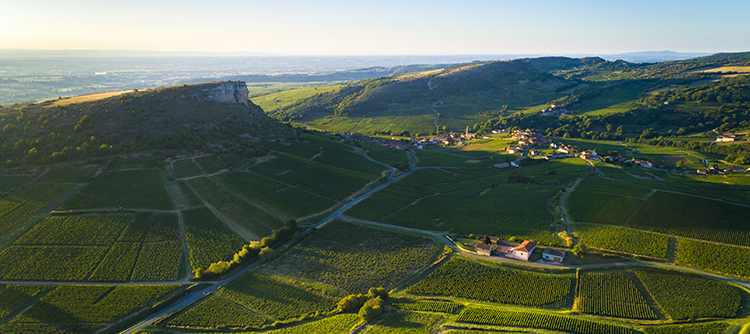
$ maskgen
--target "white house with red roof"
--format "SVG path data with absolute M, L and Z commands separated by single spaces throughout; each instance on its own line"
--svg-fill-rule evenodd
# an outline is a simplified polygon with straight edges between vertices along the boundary
M 525 261 L 528 261 L 529 258 L 534 249 L 536 248 L 537 242 L 532 241 L 524 240 L 520 245 L 510 249 L 505 256 Z

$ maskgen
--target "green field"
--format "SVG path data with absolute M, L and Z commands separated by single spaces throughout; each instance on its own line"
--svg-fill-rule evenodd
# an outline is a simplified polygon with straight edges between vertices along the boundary
M 225 178 L 217 179 L 201 178 L 198 178 L 187 181 L 203 199 L 227 216 L 247 229 L 259 237 L 256 241 L 265 236 L 269 235 L 273 229 L 282 227 L 282 222 L 277 218 L 247 201 L 235 195 L 228 189 L 224 187 L 225 182 L 231 182 L 234 180 Z M 250 174 L 248 173 L 238 173 L 241 174 Z
M 46 174 L 39 180 L 40 182 L 61 183 L 82 183 L 89 179 L 98 170 L 100 166 L 96 165 L 91 165 L 77 166 L 62 167 L 58 167 L 53 169 Z
M 112 171 L 99 176 L 87 185 L 61 206 L 60 210 L 92 209 L 103 208 L 136 208 L 162 210 L 173 210 L 173 205 L 166 191 L 164 179 L 160 170 L 154 169 Z
M 246 274 L 222 288 L 214 295 L 186 311 L 178 315 L 168 322 L 168 326 L 180 326 L 204 328 L 259 328 L 277 321 L 288 320 L 310 315 L 323 314 L 333 310 L 336 306 L 336 300 L 304 288 L 276 278 L 251 272 Z
M 617 272 L 607 272 L 605 273 L 586 273 L 581 276 L 579 281 L 577 306 L 577 310 L 583 313 L 595 314 L 599 315 L 637 319 L 656 319 L 657 317 L 637 288 L 627 273 Z
M 731 318 L 737 316 L 741 306 L 742 297 L 739 290 L 721 281 L 674 271 L 652 270 L 643 270 L 639 269 L 634 271 L 649 292 L 666 315 L 675 320 L 694 319 L 713 317 Z
M 424 279 L 409 287 L 406 291 L 412 294 L 425 295 L 451 296 L 486 301 L 521 305 L 538 306 L 556 303 L 563 303 L 571 293 L 571 284 L 574 276 L 567 274 L 546 274 L 509 268 L 499 265 L 492 265 L 468 260 L 455 256 L 431 273 Z
M 436 324 L 442 320 L 444 316 L 440 314 L 415 312 L 396 312 L 382 315 L 370 325 L 366 329 L 363 333 L 368 334 L 430 334 L 435 332 Z
M 266 265 L 266 269 L 280 274 L 324 283 L 338 288 L 348 293 L 366 293 L 369 288 L 382 286 L 389 288 L 427 264 L 441 248 L 429 239 L 421 237 L 406 235 L 339 221 L 332 221 L 303 241 L 289 250 L 285 255 Z
M 0 285 L 0 320 L 4 319 L 12 313 L 32 300 L 34 296 L 35 296 L 47 288 L 47 286 L 41 285 Z
M 73 186 L 63 185 L 34 184 L 11 195 L 0 198 L 0 247 L 3 247 L 11 243 L 28 229 L 30 224 L 37 222 L 34 215 L 46 206 L 70 190 Z
M 644 256 L 663 259 L 667 257 L 668 241 L 670 237 L 658 234 L 646 231 L 642 231 L 624 227 L 592 224 L 577 223 L 575 227 L 580 242 L 591 247 Z
M 747 263 L 750 261 L 750 248 L 744 247 L 726 245 L 702 241 L 678 238 L 678 244 L 675 262 L 680 265 L 710 270 L 716 272 L 729 274 L 744 277 L 750 277 L 750 268 Z
M 656 192 L 646 200 L 644 204 L 638 208 L 627 222 L 629 226 L 641 228 L 693 238 L 746 246 L 750 246 L 750 227 L 747 223 L 750 219 L 750 207 L 741 206 L 704 198 L 664 192 Z
M 723 334 L 729 326 L 728 324 L 719 322 L 714 322 L 710 323 L 695 324 L 679 325 L 674 325 L 654 326 L 644 327 L 643 332 L 646 334 Z
M 451 301 L 438 300 L 428 299 L 399 299 L 399 300 L 391 302 L 391 305 L 401 310 L 408 311 L 435 312 L 452 314 L 459 310 L 464 305 Z
M 169 213 L 140 213 L 133 215 L 107 215 L 55 216 L 45 219 L 19 238 L 15 243 L 0 254 L 0 263 L 7 264 L 0 275 L 19 279 L 50 280 L 130 281 L 132 275 L 135 281 L 176 280 L 182 250 L 176 215 Z M 32 261 L 38 261 L 37 265 L 26 265 Z M 134 267 L 138 273 L 133 275 Z
M 173 170 L 176 178 L 182 178 L 200 175 L 204 174 L 198 165 L 191 159 L 183 159 L 175 161 L 171 164 Z
M 584 334 L 632 334 L 632 330 L 627 327 L 605 323 L 597 322 L 590 320 L 576 317 L 545 313 L 536 313 L 528 311 L 510 311 L 491 309 L 484 309 L 476 307 L 467 307 L 458 315 L 455 321 L 466 323 L 508 326 L 524 328 L 536 328 Z
M 416 171 L 404 178 L 362 201 L 347 212 L 351 216 L 405 227 L 437 231 L 448 231 L 465 234 L 489 234 L 507 238 L 513 236 L 532 240 L 547 244 L 559 244 L 559 240 L 552 232 L 550 225 L 554 218 L 548 210 L 548 199 L 561 188 L 557 185 L 527 184 L 506 184 L 509 172 L 490 169 L 474 170 L 462 170 L 450 169 L 440 170 L 428 169 Z
M 156 286 L 80 286 L 61 286 L 47 294 L 43 298 L 24 314 L 13 320 L 15 322 L 35 322 L 58 323 L 85 322 L 111 322 L 137 310 L 146 305 L 161 298 L 178 287 L 174 285 Z
M 219 170 L 227 168 L 227 165 L 216 156 L 212 155 L 209 155 L 196 158 L 195 157 L 195 161 L 201 168 L 206 174 L 212 174 L 218 172 Z
M 359 317 L 356 314 L 347 313 L 336 315 L 322 319 L 309 322 L 300 325 L 264 332 L 267 334 L 299 334 L 320 333 L 343 334 L 347 334 L 351 332 L 353 328 L 357 326 L 361 321 Z
M 0 195 L 14 188 L 15 187 L 20 185 L 32 179 L 34 175 L 0 175 Z
M 191 267 L 195 270 L 202 268 L 206 269 L 212 263 L 219 261 L 227 261 L 231 260 L 233 255 L 241 249 L 245 242 L 218 218 L 207 207 L 182 211 L 184 220 L 187 242 L 189 249 L 189 254 Z

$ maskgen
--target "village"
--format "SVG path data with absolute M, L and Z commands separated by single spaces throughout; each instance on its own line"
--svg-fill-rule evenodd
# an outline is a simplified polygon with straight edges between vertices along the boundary
M 506 147 L 502 150 L 494 153 L 519 154 L 514 160 L 493 164 L 494 168 L 522 167 L 526 158 L 536 158 L 549 160 L 571 158 L 576 157 L 588 161 L 597 161 L 681 174 L 712 175 L 722 175 L 732 172 L 750 172 L 750 168 L 746 169 L 738 166 L 733 166 L 726 170 L 715 164 L 701 169 L 686 169 L 664 165 L 657 165 L 653 162 L 643 159 L 629 158 L 619 155 L 601 155 L 595 150 L 586 150 L 570 145 L 555 142 L 529 129 L 519 130 L 495 129 L 479 137 L 476 133 L 470 133 L 467 128 L 464 133 L 452 132 L 429 137 L 404 139 L 399 140 L 394 137 L 387 139 L 355 133 L 340 133 L 336 135 L 347 138 L 398 149 L 423 149 L 431 145 L 440 145 L 444 147 L 465 146 L 470 140 L 482 139 L 495 140 L 502 139 L 515 141 L 516 143 Z M 735 140 L 737 136 L 733 134 L 725 134 L 717 136 L 717 141 Z M 553 153 L 543 153 L 543 149 L 553 150 Z M 492 136 L 494 135 L 505 135 L 505 137 Z M 549 110 L 556 110 L 553 105 Z

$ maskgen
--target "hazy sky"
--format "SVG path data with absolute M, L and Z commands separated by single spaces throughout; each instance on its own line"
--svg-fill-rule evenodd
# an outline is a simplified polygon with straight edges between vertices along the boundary
M 0 49 L 107 50 L 196 51 L 229 52 L 237 51 L 305 55 L 391 55 L 518 54 L 607 54 L 653 50 L 670 50 L 682 52 L 726 52 L 750 50 L 750 1 L 635 0 L 539 1 L 535 0 L 495 1 L 468 0 L 392 1 L 322 0 L 293 1 L 281 0 L 247 1 L 218 0 L 206 1 L 182 0 L 0 0 Z

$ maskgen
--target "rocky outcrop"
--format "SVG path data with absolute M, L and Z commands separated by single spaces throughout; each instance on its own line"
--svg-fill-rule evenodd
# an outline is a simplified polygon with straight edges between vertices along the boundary
M 242 81 L 231 81 L 229 82 L 224 82 L 218 83 L 216 87 L 212 88 L 203 89 L 202 95 L 201 97 L 206 100 L 211 100 L 219 102 L 243 104 L 244 105 L 248 105 L 248 91 L 246 83 Z

